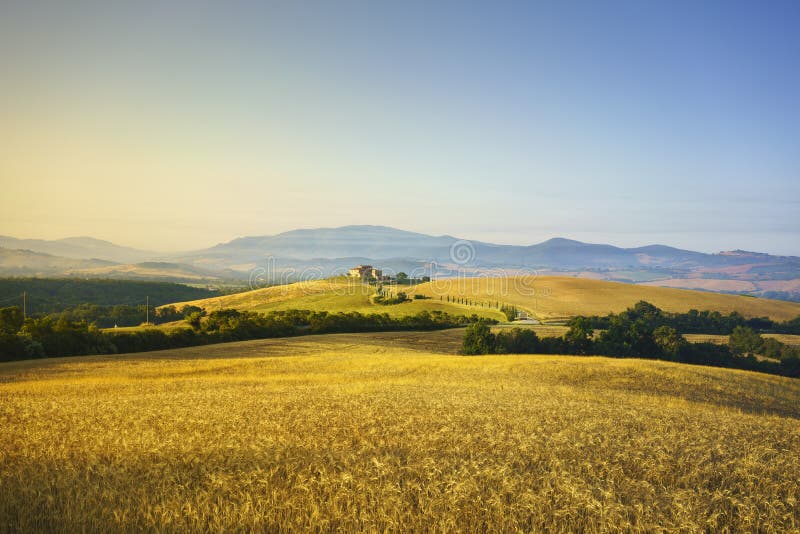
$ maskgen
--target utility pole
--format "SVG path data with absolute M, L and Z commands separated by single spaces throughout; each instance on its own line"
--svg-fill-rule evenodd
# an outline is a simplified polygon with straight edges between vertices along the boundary
M 24 291 L 23 294 L 23 318 L 25 319 L 27 318 L 26 303 L 26 291 Z
M 149 296 L 146 296 L 146 324 L 149 324 Z

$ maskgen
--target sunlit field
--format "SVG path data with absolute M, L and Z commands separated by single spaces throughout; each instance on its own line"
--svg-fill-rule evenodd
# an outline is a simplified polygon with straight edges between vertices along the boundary
M 331 313 L 346 312 L 373 313 L 388 314 L 393 317 L 414 315 L 423 311 L 440 311 L 456 315 L 476 315 L 490 319 L 505 320 L 506 316 L 498 309 L 489 307 L 489 299 L 485 299 L 484 305 L 470 305 L 440 300 L 438 296 L 422 300 L 410 300 L 401 304 L 385 305 L 375 303 L 376 287 L 359 281 L 340 277 L 332 279 L 310 281 L 274 286 L 225 296 L 173 304 L 178 308 L 188 305 L 198 306 L 210 312 L 224 308 L 232 308 L 242 311 L 253 311 L 265 313 L 273 311 L 292 309 L 305 309 L 315 311 L 326 311 Z M 415 292 L 415 286 L 384 285 L 385 289 L 393 294 L 405 291 L 411 298 Z
M 727 344 L 729 341 L 729 335 L 701 334 L 685 334 L 684 337 L 691 342 L 710 342 L 718 344 Z M 782 334 L 776 334 L 766 333 L 761 335 L 765 338 L 771 338 L 790 346 L 800 346 L 800 335 Z
M 446 295 L 453 297 L 466 297 L 480 300 L 496 299 L 518 307 L 543 320 L 558 320 L 580 315 L 603 315 L 621 312 L 641 300 L 649 302 L 665 311 L 685 313 L 691 309 L 717 311 L 726 314 L 736 311 L 747 317 L 760 317 L 765 316 L 778 321 L 790 320 L 800 315 L 800 303 L 698 291 L 646 286 L 581 278 L 542 276 L 544 277 L 526 276 L 505 278 L 443 279 L 417 286 L 415 291 L 421 294 L 433 296 Z
M 562 321 L 577 315 L 602 315 L 621 312 L 643 299 L 668 312 L 686 312 L 691 309 L 717 311 L 726 314 L 736 311 L 747 317 L 768 317 L 777 321 L 790 320 L 800 315 L 800 303 L 706 292 L 628 284 L 598 280 L 563 277 L 530 277 L 464 278 L 444 279 L 412 286 L 392 286 L 387 289 L 393 292 L 404 291 L 410 296 L 422 295 L 430 298 L 387 306 L 374 303 L 375 287 L 342 278 L 297 283 L 271 287 L 208 299 L 173 304 L 179 308 L 186 304 L 199 306 L 209 311 L 225 308 L 263 312 L 293 308 L 333 312 L 388 313 L 393 316 L 413 315 L 421 311 L 439 310 L 457 315 L 472 314 L 503 321 L 507 318 L 496 306 L 514 306 L 543 321 Z
M 456 356 L 461 330 L 426 333 L 346 334 L 246 342 L 123 356 L 68 358 L 0 364 L 0 531 L 222 530 L 427 531 L 783 531 L 800 529 L 800 381 L 775 376 L 655 361 L 559 356 Z

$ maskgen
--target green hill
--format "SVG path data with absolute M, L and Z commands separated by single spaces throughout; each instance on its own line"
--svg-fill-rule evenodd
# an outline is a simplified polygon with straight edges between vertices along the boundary
M 0 306 L 22 306 L 22 296 L 24 291 L 27 295 L 27 310 L 29 314 L 38 313 L 49 313 L 84 304 L 92 304 L 101 306 L 134 305 L 144 305 L 148 298 L 151 305 L 158 306 L 178 300 L 207 298 L 218 293 L 206 289 L 168 282 L 98 279 L 62 278 L 58 279 L 36 278 L 0 278 L 0 297 L 6 299 Z
M 412 298 L 416 292 L 414 286 L 385 286 L 386 290 L 394 294 L 405 291 L 412 299 L 406 302 L 390 305 L 379 304 L 374 301 L 377 291 L 376 287 L 354 279 L 340 278 L 333 278 L 268 287 L 236 294 L 172 304 L 178 308 L 187 305 L 197 306 L 210 311 L 226 308 L 232 308 L 244 311 L 266 312 L 289 309 L 303 309 L 333 312 L 387 313 L 393 317 L 414 315 L 422 311 L 440 310 L 455 315 L 467 315 L 476 314 L 483 317 L 505 320 L 505 316 L 499 310 L 480 306 L 445 302 L 437 297 L 418 300 Z
M 354 280 L 338 278 L 282 285 L 214 298 L 183 302 L 176 305 L 192 304 L 210 310 L 226 308 L 255 311 L 268 311 L 293 308 L 335 312 L 344 311 L 358 311 L 362 313 L 388 313 L 392 315 L 411 315 L 419 311 L 438 309 L 456 314 L 472 314 L 502 320 L 506 318 L 497 308 L 498 304 L 514 306 L 542 320 L 558 320 L 579 315 L 604 315 L 611 312 L 620 312 L 641 300 L 645 300 L 668 312 L 685 312 L 691 309 L 725 312 L 737 311 L 746 317 L 766 317 L 782 321 L 800 316 L 800 303 L 688 290 L 636 285 L 571 277 L 503 278 L 482 278 L 443 279 L 414 286 L 390 287 L 391 292 L 403 291 L 411 295 L 421 295 L 428 298 L 396 305 L 386 306 L 374 303 L 375 287 Z

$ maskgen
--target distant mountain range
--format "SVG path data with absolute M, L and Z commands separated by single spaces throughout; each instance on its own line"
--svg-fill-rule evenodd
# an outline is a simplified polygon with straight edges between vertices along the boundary
M 89 237 L 74 237 L 55 240 L 31 239 L 19 239 L 7 236 L 0 236 L 0 247 L 7 249 L 24 250 L 68 258 L 79 259 L 97 259 L 119 263 L 128 263 L 142 261 L 155 257 L 157 253 L 117 245 L 110 242 Z
M 757 262 L 775 264 L 793 263 L 800 264 L 800 258 L 772 256 L 766 254 L 738 251 L 716 254 L 708 254 L 659 245 L 631 248 L 623 248 L 601 244 L 590 244 L 562 238 L 554 238 L 542 243 L 528 246 L 495 244 L 477 241 L 466 241 L 449 235 L 433 236 L 381 226 L 347 226 L 338 228 L 306 229 L 295 230 L 271 236 L 243 237 L 183 256 L 187 261 L 218 260 L 233 264 L 263 261 L 266 257 L 289 258 L 300 260 L 347 258 L 357 257 L 378 260 L 410 259 L 421 262 L 435 261 L 442 264 L 458 264 L 474 266 L 527 267 L 548 269 L 659 268 L 673 268 L 722 267 Z M 460 251 L 467 256 L 456 258 L 452 257 Z
M 800 257 L 775 256 L 756 252 L 736 251 L 707 254 L 661 245 L 627 248 L 556 238 L 534 245 L 503 245 L 460 239 L 450 235 L 433 236 L 382 226 L 361 225 L 336 228 L 300 229 L 269 236 L 243 237 L 205 249 L 181 254 L 157 254 L 87 237 L 54 240 L 22 239 L 0 236 L 0 276 L 16 275 L 154 278 L 188 282 L 252 281 L 254 273 L 262 280 L 320 277 L 338 273 L 358 263 L 370 263 L 391 272 L 412 271 L 438 276 L 451 276 L 459 272 L 471 275 L 535 270 L 547 274 L 557 273 L 630 282 L 746 293 L 791 298 L 794 293 L 800 298 Z
M 83 259 L 50 255 L 28 250 L 19 250 L 0 248 L 0 276 L 40 276 L 44 277 L 57 276 L 63 276 L 73 271 L 103 267 L 115 264 L 111 262 L 93 259 Z

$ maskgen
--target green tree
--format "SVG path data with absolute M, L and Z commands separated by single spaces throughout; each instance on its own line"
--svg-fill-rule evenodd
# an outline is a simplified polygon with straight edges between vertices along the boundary
M 764 338 L 761 347 L 759 347 L 759 352 L 764 356 L 769 358 L 778 359 L 782 359 L 782 352 L 785 345 L 773 338 Z
M 463 340 L 462 345 L 461 353 L 467 355 L 473 355 L 488 354 L 494 352 L 495 336 L 492 332 L 487 322 L 482 320 L 467 327 Z
M 628 331 L 628 338 L 631 350 L 634 355 L 640 355 L 648 357 L 652 357 L 659 352 L 659 348 L 655 342 L 653 336 L 653 328 L 645 318 L 634 320 L 630 325 Z
M 632 311 L 635 316 L 649 321 L 659 317 L 661 314 L 661 310 L 657 307 L 652 304 L 645 301 L 638 301 L 634 306 Z
M 10 335 L 15 335 L 22 328 L 23 322 L 23 315 L 22 310 L 17 306 L 12 307 L 0 308 L 0 333 Z
M 737 326 L 734 329 L 729 338 L 729 346 L 732 352 L 738 355 L 755 354 L 761 349 L 763 342 L 762 336 L 749 327 Z
M 499 332 L 495 337 L 495 348 L 494 352 L 498 353 L 519 354 L 530 354 L 535 353 L 540 349 L 539 339 L 535 332 L 530 329 L 513 328 L 509 330 Z
M 198 311 L 195 311 L 190 313 L 186 316 L 186 320 L 189 325 L 195 330 L 199 330 L 201 326 L 202 313 Z
M 654 330 L 653 337 L 655 342 L 660 348 L 665 355 L 672 356 L 677 356 L 680 352 L 688 343 L 684 337 L 674 328 L 667 326 L 660 326 Z
M 565 340 L 572 346 L 577 354 L 587 354 L 591 348 L 592 344 L 592 339 L 594 331 L 588 319 L 584 317 L 578 317 L 570 321 L 570 328 L 564 336 Z
M 516 307 L 511 306 L 507 305 L 502 305 L 501 311 L 505 314 L 508 321 L 514 321 L 517 317 L 517 311 Z

